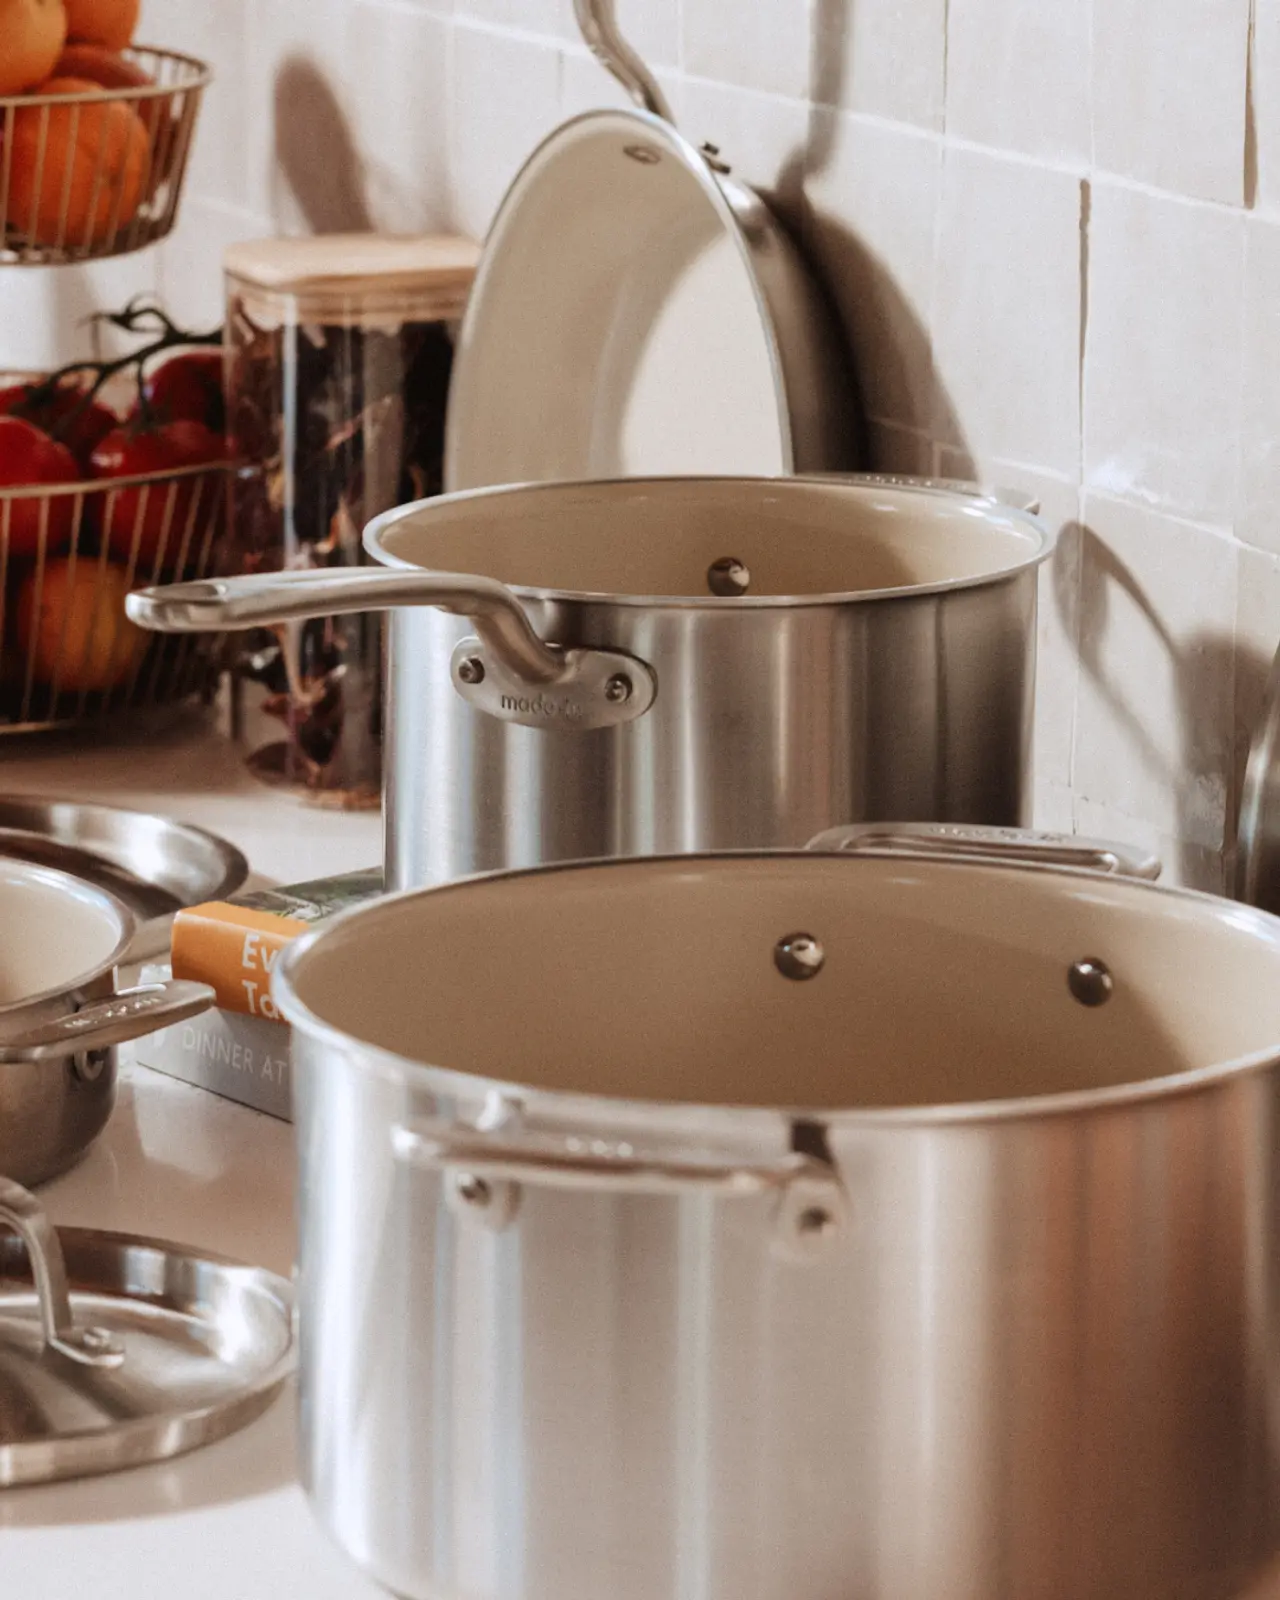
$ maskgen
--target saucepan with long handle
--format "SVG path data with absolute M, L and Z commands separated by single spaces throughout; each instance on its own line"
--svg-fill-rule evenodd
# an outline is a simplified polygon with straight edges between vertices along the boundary
M 974 487 L 836 476 L 808 478 L 677 478 L 546 484 L 447 495 L 388 512 L 366 529 L 365 546 L 382 568 L 218 579 L 142 591 L 128 598 L 129 616 L 146 627 L 175 631 L 245 628 L 349 610 L 391 609 L 384 773 L 388 884 L 402 889 L 486 870 L 583 857 L 794 845 L 840 822 L 887 819 L 1012 825 L 1026 820 L 1038 567 L 1053 550 L 1053 535 L 1029 512 Z

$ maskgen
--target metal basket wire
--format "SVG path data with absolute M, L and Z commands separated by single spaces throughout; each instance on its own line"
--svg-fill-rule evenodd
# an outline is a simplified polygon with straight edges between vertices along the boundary
M 201 97 L 212 75 L 209 68 L 189 55 L 136 45 L 121 53 L 155 80 L 153 84 L 52 96 L 31 95 L 0 97 L 0 219 L 4 219 L 0 265 L 53 265 L 97 259 L 139 250 L 166 236 L 173 227 Z
M 82 724 L 182 701 L 208 688 L 223 654 L 219 636 L 144 635 L 123 618 L 123 592 L 174 577 L 203 578 L 215 570 L 226 519 L 230 466 L 205 465 L 134 476 L 31 488 L 0 488 L 0 734 Z M 51 608 L 52 625 L 43 622 L 46 606 Z

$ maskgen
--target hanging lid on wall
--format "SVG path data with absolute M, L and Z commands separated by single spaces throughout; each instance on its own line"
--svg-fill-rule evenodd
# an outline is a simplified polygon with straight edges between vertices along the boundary
M 18 1185 L 0 1178 L 0 1488 L 90 1475 L 165 1459 L 225 1436 L 261 1414 L 280 1388 L 293 1365 L 292 1296 L 289 1284 L 270 1273 L 152 1240 L 88 1229 L 54 1229 L 33 1197 Z
M 617 32 L 609 0 L 574 0 L 587 44 L 639 102 L 640 111 L 594 111 L 562 125 L 537 149 L 507 191 L 486 241 L 459 339 L 447 421 L 445 487 L 459 489 L 511 482 L 685 474 L 755 475 L 849 469 L 858 465 L 856 428 L 844 344 L 829 309 L 790 240 L 760 198 L 737 182 L 710 146 L 698 151 L 674 129 L 661 90 Z

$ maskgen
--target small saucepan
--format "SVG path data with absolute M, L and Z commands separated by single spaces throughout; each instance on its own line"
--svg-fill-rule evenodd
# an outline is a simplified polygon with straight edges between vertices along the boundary
M 104 1126 L 114 1105 L 117 1045 L 199 1013 L 215 999 L 207 985 L 181 981 L 118 990 L 115 971 L 136 932 L 133 916 L 114 896 L 62 872 L 22 861 L 0 858 L 0 1173 L 28 1188 L 58 1174 L 80 1158 Z

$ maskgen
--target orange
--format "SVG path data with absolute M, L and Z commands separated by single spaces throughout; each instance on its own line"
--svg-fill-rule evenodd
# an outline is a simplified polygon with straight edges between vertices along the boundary
M 67 18 L 63 0 L 0 0 L 0 96 L 23 93 L 47 77 L 53 70 L 67 34 Z
M 39 245 L 101 243 L 133 218 L 142 200 L 149 163 L 149 144 L 145 127 L 136 113 L 120 100 L 18 108 L 14 113 L 8 214 L 10 226 Z M 38 94 L 101 93 L 100 85 L 78 78 L 53 78 L 38 86 Z M 41 162 L 42 128 L 44 148 Z
M 91 81 L 108 89 L 134 89 L 154 86 L 154 78 L 129 57 L 101 45 L 73 42 L 65 47 L 54 69 L 54 76 L 79 78 Z M 143 123 L 152 143 L 151 171 L 146 197 L 150 198 L 163 180 L 176 152 L 176 132 L 170 112 L 172 97 L 164 94 L 126 102 Z
M 25 579 L 18 597 L 18 638 L 24 661 L 34 653 L 34 679 L 43 684 L 57 682 L 60 689 L 72 692 L 101 692 L 121 686 L 128 680 L 147 648 L 148 636 L 124 616 L 124 600 L 129 588 L 124 569 L 112 563 L 101 567 L 95 557 L 81 557 L 78 561 L 56 560 L 45 564 L 37 614 L 37 569 Z
M 67 36 L 71 39 L 105 45 L 113 49 L 121 49 L 130 43 L 139 20 L 140 0 L 64 0 L 67 16 Z
M 72 42 L 62 50 L 51 75 L 58 77 L 73 77 L 87 80 L 108 89 L 126 89 L 152 86 L 155 81 L 138 63 L 114 50 L 99 44 Z

